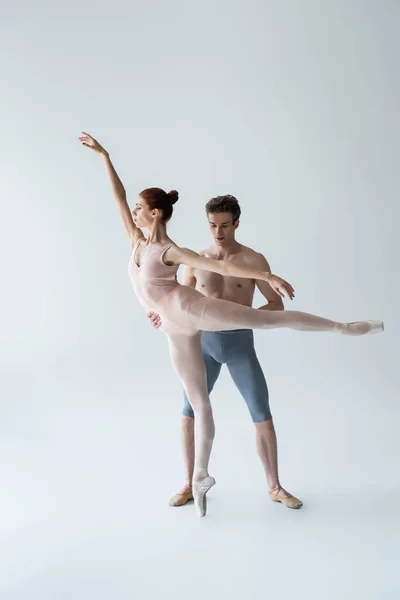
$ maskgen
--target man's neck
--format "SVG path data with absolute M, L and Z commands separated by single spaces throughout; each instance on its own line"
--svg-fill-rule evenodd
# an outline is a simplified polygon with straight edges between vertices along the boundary
M 212 247 L 218 259 L 223 260 L 230 256 L 238 253 L 241 249 L 241 245 L 234 239 L 230 242 L 229 242 L 223 246 L 217 245 L 219 244 L 214 243 Z

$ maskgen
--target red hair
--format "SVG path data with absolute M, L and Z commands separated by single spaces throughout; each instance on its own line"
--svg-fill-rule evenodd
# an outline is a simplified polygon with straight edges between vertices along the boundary
M 171 216 L 173 212 L 173 205 L 178 201 L 179 195 L 177 191 L 173 190 L 167 193 L 163 190 L 159 188 L 147 188 L 140 193 L 140 197 L 142 197 L 146 202 L 151 210 L 158 209 L 162 211 L 163 221 L 167 221 Z

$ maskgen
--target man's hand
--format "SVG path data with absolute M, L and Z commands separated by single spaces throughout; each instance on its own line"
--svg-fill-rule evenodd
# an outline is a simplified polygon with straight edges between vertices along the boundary
M 154 328 L 158 329 L 162 324 L 160 319 L 160 315 L 151 311 L 147 315 L 149 319 Z

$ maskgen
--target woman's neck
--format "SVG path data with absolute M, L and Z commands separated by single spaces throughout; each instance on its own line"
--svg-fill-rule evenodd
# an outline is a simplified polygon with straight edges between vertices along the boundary
M 169 241 L 169 237 L 168 237 L 165 223 L 158 219 L 155 219 L 153 222 L 152 227 L 148 229 L 149 239 L 153 242 L 161 243 Z

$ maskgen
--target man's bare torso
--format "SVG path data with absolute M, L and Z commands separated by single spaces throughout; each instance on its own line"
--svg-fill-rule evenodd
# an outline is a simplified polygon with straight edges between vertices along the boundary
M 248 306 L 252 306 L 253 298 L 255 290 L 255 280 L 242 278 L 223 276 L 213 272 L 195 269 L 193 274 L 196 280 L 196 289 L 206 296 L 227 300 L 240 304 Z M 258 264 L 261 255 L 249 248 L 240 244 L 237 252 L 220 256 L 218 248 L 214 246 L 200 252 L 201 256 L 218 260 L 229 260 L 233 262 L 255 268 L 259 268 Z

